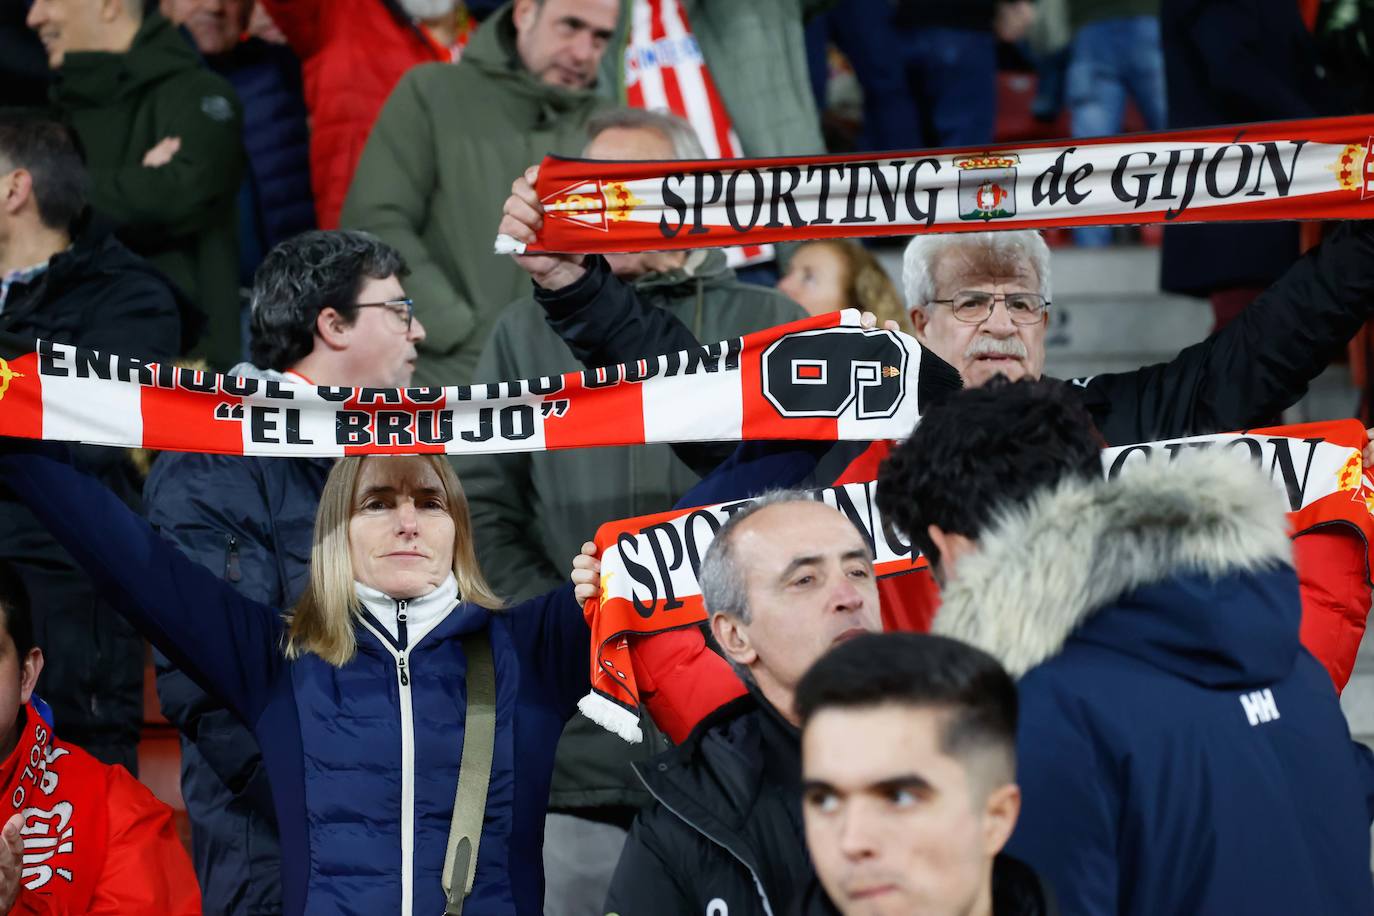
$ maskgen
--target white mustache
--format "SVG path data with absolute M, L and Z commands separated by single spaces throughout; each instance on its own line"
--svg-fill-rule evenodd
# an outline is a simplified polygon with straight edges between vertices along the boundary
M 964 355 L 966 359 L 972 359 L 982 355 L 1008 356 L 1020 359 L 1026 359 L 1028 355 L 1025 345 L 1018 337 L 998 338 L 983 335 L 974 338 L 966 350 Z

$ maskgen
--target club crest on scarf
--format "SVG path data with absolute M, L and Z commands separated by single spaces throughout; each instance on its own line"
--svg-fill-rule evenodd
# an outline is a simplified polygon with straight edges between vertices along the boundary
M 1013 154 L 1000 155 L 984 155 L 953 158 L 953 164 L 959 171 L 959 215 L 961 219 L 989 221 L 1014 217 L 1016 213 L 1016 182 L 1019 157 Z
M 1374 194 L 1374 136 L 1363 145 L 1351 143 L 1347 145 L 1335 162 L 1327 167 L 1335 174 L 1337 181 L 1342 189 L 1351 191 L 1359 189 L 1361 201 Z

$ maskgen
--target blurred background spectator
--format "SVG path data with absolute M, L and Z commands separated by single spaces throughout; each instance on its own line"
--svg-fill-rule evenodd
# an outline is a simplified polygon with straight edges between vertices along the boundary
M 52 100 L 80 138 L 90 173 L 90 200 L 98 214 L 118 221 L 120 239 L 165 272 L 209 317 L 200 352 L 218 369 L 233 365 L 240 351 L 240 335 L 235 201 L 242 170 L 241 109 L 230 84 L 202 67 L 198 55 L 156 9 L 144 10 L 141 0 L 108 0 L 101 4 L 72 0 L 34 0 L 27 19 L 43 43 L 55 75 Z
M 1162 130 L 1166 125 L 1164 62 L 1160 44 L 1159 0 L 1067 0 L 1072 36 L 1067 66 L 1065 92 L 1074 138 L 1114 135 L 1122 129 L 1128 96 L 1135 103 L 1149 130 Z M 1074 229 L 1075 240 L 1078 245 L 1093 247 L 1111 243 L 1113 228 L 1093 226 Z M 1216 62 L 1227 58 L 1217 53 Z
M 886 320 L 896 321 L 907 333 L 911 333 L 909 317 L 895 285 L 875 256 L 852 238 L 806 242 L 798 247 L 788 265 L 787 272 L 778 284 L 778 289 L 800 304 L 808 314 L 814 315 L 850 308 L 873 312 L 879 318 L 879 327 Z
M 813 154 L 824 150 L 815 100 L 811 91 L 803 19 L 832 4 L 834 0 L 753 0 L 747 3 L 726 3 L 703 0 L 622 0 L 620 20 L 613 45 L 602 59 L 598 90 L 617 102 L 637 108 L 665 110 L 690 122 L 708 159 Z M 726 249 L 727 262 L 745 280 L 771 285 L 777 278 L 774 245 L 751 245 Z
M 244 293 L 243 323 L 247 323 L 247 291 L 252 285 L 253 273 L 267 251 L 281 241 L 316 225 L 309 170 L 309 129 L 298 60 L 289 48 L 249 33 L 250 19 L 255 9 L 253 0 L 162 0 L 162 13 L 187 32 L 209 67 L 230 82 L 243 108 L 243 139 L 247 163 L 238 197 L 238 283 Z
M 23 107 L 43 105 L 46 101 L 51 76 L 42 44 L 26 24 L 29 0 L 0 0 L 0 107 Z
M 491 242 L 513 180 L 548 153 L 572 155 L 583 147 L 587 120 L 606 103 L 592 92 L 602 60 L 616 32 L 619 0 L 516 0 L 482 24 L 458 65 L 429 65 L 408 71 L 388 100 L 371 133 L 345 203 L 341 224 L 374 232 L 400 252 L 412 271 L 406 284 L 427 331 L 414 381 L 421 385 L 459 385 L 475 381 L 473 371 L 489 332 L 505 307 L 528 292 L 528 276 L 509 259 L 492 257 Z
M 393 88 L 407 70 L 420 63 L 457 61 L 472 27 L 462 0 L 262 0 L 262 6 L 279 28 L 300 60 L 304 75 L 305 96 L 311 119 L 311 174 L 318 225 L 326 229 L 338 228 L 341 209 L 371 128 Z
M 1314 40 L 1294 0 L 1161 0 L 1160 15 L 1167 81 L 1169 127 L 1184 128 L 1322 116 L 1339 113 L 1340 95 L 1323 77 Z M 1216 327 L 1224 326 L 1295 261 L 1300 253 L 1299 222 L 1265 222 L 1261 223 L 1172 226 L 1165 228 L 1160 285 L 1171 292 L 1210 298 Z
M 1035 13 L 1031 0 L 897 0 L 893 23 L 898 30 L 912 107 L 910 120 L 920 131 L 907 146 L 914 148 L 981 145 L 992 142 L 997 111 L 997 42 L 1020 42 L 1032 24 Z
M 921 143 L 921 124 L 913 102 L 899 33 L 891 27 L 893 4 L 888 0 L 848 0 L 830 7 L 807 22 L 805 36 L 811 87 L 819 110 L 824 112 L 834 100 L 830 98 L 831 45 L 839 50 L 862 88 L 862 123 L 852 145 L 859 150 L 892 150 L 918 148 Z M 839 151 L 827 135 L 827 143 L 833 151 Z

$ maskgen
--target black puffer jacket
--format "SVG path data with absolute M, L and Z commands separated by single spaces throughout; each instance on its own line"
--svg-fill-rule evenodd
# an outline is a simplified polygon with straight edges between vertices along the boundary
M 635 768 L 657 803 L 636 818 L 612 881 L 605 911 L 622 916 L 672 916 L 784 914 L 800 900 L 813 875 L 803 836 L 800 805 L 800 753 L 798 732 L 763 701 L 749 694 L 724 706 L 702 722 L 683 744 Z
M 136 773 L 136 746 L 142 721 L 143 644 L 125 622 L 98 598 L 89 580 L 35 518 L 5 490 L 0 490 L 0 556 L 15 563 L 32 595 L 35 609 L 35 636 L 47 659 L 37 692 L 49 702 L 64 735 L 104 761 L 121 763 Z M 11 286 L 0 314 L 0 331 L 150 359 L 172 359 L 183 349 L 183 326 L 194 324 L 194 310 L 161 273 L 98 228 L 82 235 L 71 248 L 52 257 L 48 269 L 26 284 Z M 138 508 L 141 483 L 126 451 L 112 448 L 74 447 L 75 464 L 98 478 L 132 507 Z

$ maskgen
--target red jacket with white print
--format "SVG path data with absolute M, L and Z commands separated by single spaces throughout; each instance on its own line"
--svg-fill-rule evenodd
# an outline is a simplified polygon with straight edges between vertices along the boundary
M 31 704 L 25 707 L 17 745 L 0 766 L 0 783 L 4 784 L 2 823 L 21 810 L 25 818 L 21 833 L 24 844 L 21 890 L 11 914 L 109 914 L 157 913 L 172 916 L 200 916 L 201 906 L 199 890 L 189 857 L 177 835 L 170 808 L 159 801 L 123 767 L 103 764 L 78 747 L 59 741 Z

